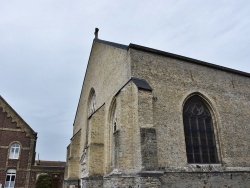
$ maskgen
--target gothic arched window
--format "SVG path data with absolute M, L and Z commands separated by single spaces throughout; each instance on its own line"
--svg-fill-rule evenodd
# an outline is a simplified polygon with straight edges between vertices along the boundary
M 114 106 L 112 117 L 112 128 L 114 134 L 117 130 L 117 123 L 116 110 L 116 106 Z
M 117 166 L 118 156 L 118 132 L 117 115 L 117 105 L 115 100 L 114 100 L 112 105 L 111 106 L 110 127 L 110 147 L 111 161 L 111 165 L 114 170 Z
M 184 130 L 185 134 L 186 150 L 188 163 L 218 163 L 218 161 L 214 131 L 213 122 L 211 114 L 205 102 L 200 96 L 194 95 L 187 100 L 184 106 L 183 113 Z
M 95 112 L 96 108 L 96 95 L 94 90 L 92 89 L 90 93 L 89 102 L 89 115 L 91 115 Z

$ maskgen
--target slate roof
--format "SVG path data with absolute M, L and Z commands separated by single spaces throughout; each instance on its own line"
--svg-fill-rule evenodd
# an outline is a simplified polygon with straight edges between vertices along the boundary
M 138 88 L 141 89 L 145 90 L 152 91 L 152 89 L 146 80 L 137 78 L 136 77 L 132 77 L 131 79 Z

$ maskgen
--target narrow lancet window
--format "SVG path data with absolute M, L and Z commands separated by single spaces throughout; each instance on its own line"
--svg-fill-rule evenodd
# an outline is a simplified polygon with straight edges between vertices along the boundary
M 114 110 L 113 114 L 114 112 L 112 120 L 113 133 L 115 133 L 117 130 L 117 120 L 116 113 L 116 109 L 114 109 Z
M 118 144 L 119 146 L 118 139 L 118 131 L 117 114 L 117 108 L 116 101 L 114 101 L 111 108 L 111 119 L 110 125 L 111 123 L 110 130 L 110 147 L 111 161 L 111 165 L 113 169 L 117 168 L 118 155 Z
M 205 102 L 202 98 L 197 95 L 190 97 L 184 105 L 183 114 L 184 130 L 185 134 L 186 150 L 188 163 L 208 163 L 206 164 L 214 163 L 218 163 L 218 161 L 214 131 L 213 122 L 211 114 Z
M 89 115 L 91 115 L 95 112 L 96 108 L 96 95 L 94 90 L 91 90 L 89 102 Z

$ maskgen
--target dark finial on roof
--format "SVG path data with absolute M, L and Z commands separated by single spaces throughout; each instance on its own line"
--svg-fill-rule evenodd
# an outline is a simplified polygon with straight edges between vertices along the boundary
M 97 28 L 95 28 L 95 32 L 94 35 L 95 33 L 95 38 L 98 39 L 98 35 L 99 29 Z

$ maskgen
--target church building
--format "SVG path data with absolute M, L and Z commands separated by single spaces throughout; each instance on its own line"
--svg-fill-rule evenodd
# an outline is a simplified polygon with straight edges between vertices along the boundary
M 250 74 L 236 70 L 162 51 L 134 44 L 124 45 L 98 39 L 98 28 L 95 34 L 87 68 L 73 126 L 73 135 L 68 146 L 65 176 L 65 188 L 79 187 L 86 188 L 92 187 L 149 188 L 163 188 L 170 187 L 174 188 L 193 187 L 249 187 L 250 181 Z

